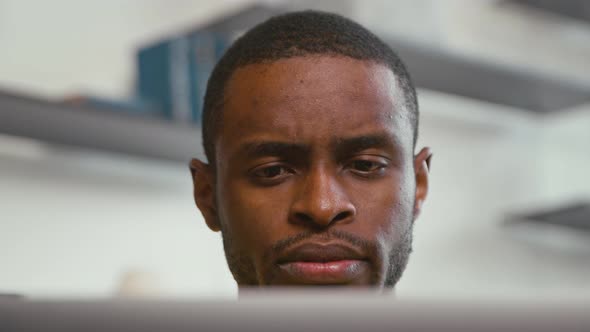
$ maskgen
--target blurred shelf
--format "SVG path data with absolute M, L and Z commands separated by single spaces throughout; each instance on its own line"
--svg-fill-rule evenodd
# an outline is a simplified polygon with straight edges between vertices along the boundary
M 513 66 L 493 63 L 487 60 L 452 53 L 446 50 L 407 41 L 389 39 L 389 44 L 399 55 L 407 66 L 415 84 L 418 87 L 490 102 L 542 114 L 566 109 L 590 102 L 590 83 L 584 84 Z
M 0 133 L 36 139 L 49 142 L 73 146 L 103 150 L 145 157 L 177 161 L 187 162 L 193 157 L 204 157 L 201 141 L 201 131 L 198 127 L 140 114 L 130 114 L 106 110 L 101 110 L 83 107 L 76 107 L 31 97 L 0 91 Z
M 540 10 L 556 15 L 561 15 L 565 17 L 581 20 L 583 22 L 590 22 L 590 3 L 586 0 L 562 0 L 558 1 L 552 0 L 508 0 L 518 5 L 531 7 Z

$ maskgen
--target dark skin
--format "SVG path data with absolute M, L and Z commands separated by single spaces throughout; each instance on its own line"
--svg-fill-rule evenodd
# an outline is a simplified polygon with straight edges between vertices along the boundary
M 194 198 L 210 230 L 222 232 L 228 264 L 239 286 L 280 285 L 357 285 L 381 288 L 394 285 L 404 268 L 411 246 L 412 226 L 419 214 L 428 191 L 428 171 L 431 152 L 427 147 L 414 155 L 413 130 L 404 105 L 404 97 L 391 70 L 382 64 L 343 57 L 308 56 L 283 59 L 268 63 L 247 65 L 237 70 L 227 84 L 222 124 L 215 141 L 215 165 L 210 165 L 198 160 L 192 160 L 191 167 L 194 183 Z

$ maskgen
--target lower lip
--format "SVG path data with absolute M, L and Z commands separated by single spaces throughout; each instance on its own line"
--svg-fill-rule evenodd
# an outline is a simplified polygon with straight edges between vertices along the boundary
M 286 274 L 290 280 L 296 283 L 307 284 L 342 284 L 351 283 L 360 278 L 368 270 L 368 262 L 360 260 L 338 260 L 340 261 L 318 262 L 292 262 L 278 265 L 282 272 Z

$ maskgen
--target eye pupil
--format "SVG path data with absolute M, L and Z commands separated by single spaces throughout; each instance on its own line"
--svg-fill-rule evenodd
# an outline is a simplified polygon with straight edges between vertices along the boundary
M 374 163 L 370 161 L 363 160 L 362 160 L 355 161 L 355 165 L 354 163 L 355 169 L 356 169 L 360 171 L 365 171 L 365 172 L 373 170 L 374 166 Z
M 282 168 L 279 166 L 273 166 L 271 167 L 265 168 L 263 171 L 264 176 L 270 178 L 275 177 L 282 174 Z

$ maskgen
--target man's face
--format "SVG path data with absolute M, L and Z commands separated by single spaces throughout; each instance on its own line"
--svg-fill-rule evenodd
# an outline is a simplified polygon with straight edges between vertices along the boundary
M 310 56 L 278 60 L 270 63 L 248 65 L 237 70 L 227 84 L 222 124 L 216 137 L 216 164 L 208 166 L 193 160 L 193 174 L 195 178 L 195 198 L 209 226 L 214 230 L 221 230 L 229 266 L 239 285 L 343 285 L 393 286 L 405 268 L 411 248 L 411 233 L 414 218 L 425 196 L 427 183 L 425 161 L 430 155 L 426 150 L 414 162 L 413 149 L 413 132 L 401 91 L 391 70 L 381 64 L 342 57 Z

